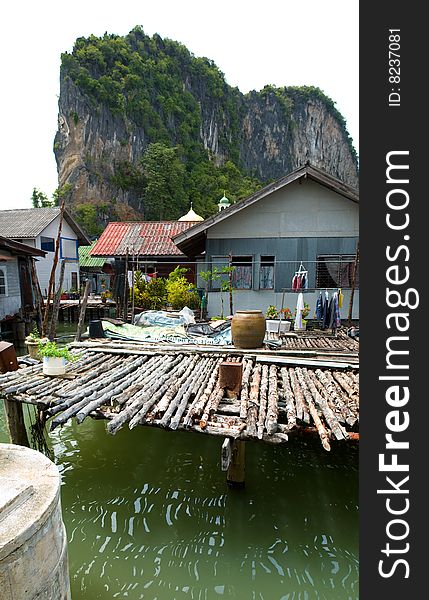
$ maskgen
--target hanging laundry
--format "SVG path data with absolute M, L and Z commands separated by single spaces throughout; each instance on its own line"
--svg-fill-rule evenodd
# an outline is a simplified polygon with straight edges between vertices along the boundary
M 323 311 L 323 320 L 322 329 L 325 329 L 329 327 L 330 317 L 330 305 L 329 294 L 326 290 L 324 294 Z
M 304 309 L 304 297 L 302 292 L 300 292 L 298 296 L 296 308 L 295 329 L 301 329 L 303 328 L 302 317 L 302 312 Z
M 316 307 L 315 311 L 316 317 L 319 321 L 322 320 L 323 316 L 323 302 L 322 293 L 320 292 L 316 303 Z
M 338 304 L 339 308 L 341 308 L 343 304 L 344 294 L 343 296 L 342 290 L 343 289 L 339 288 L 338 293 Z
M 297 288 L 297 279 L 298 279 L 296 274 L 295 274 L 292 280 L 292 290 L 296 290 Z
M 336 291 L 332 297 L 329 306 L 329 323 L 328 327 L 334 331 L 341 325 L 340 316 L 338 302 L 338 295 Z

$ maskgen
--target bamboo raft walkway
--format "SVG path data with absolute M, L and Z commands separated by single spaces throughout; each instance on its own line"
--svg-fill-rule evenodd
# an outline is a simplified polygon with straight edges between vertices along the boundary
M 333 441 L 355 441 L 359 439 L 359 376 L 358 365 L 344 362 L 310 360 L 285 353 L 239 350 L 230 347 L 208 348 L 153 346 L 94 341 L 71 344 L 71 352 L 77 356 L 77 362 L 68 363 L 65 376 L 50 377 L 42 375 L 42 363 L 28 366 L 0 375 L 0 395 L 8 401 L 35 405 L 53 430 L 73 418 L 80 424 L 87 417 L 108 419 L 107 430 L 112 435 L 126 425 L 131 429 L 139 425 L 154 426 L 172 430 L 184 430 L 219 436 L 233 440 L 253 440 L 277 444 L 287 442 L 290 437 L 309 434 L 318 436 L 324 449 L 330 450 Z M 226 388 L 221 378 L 225 363 L 234 364 L 240 371 L 241 384 L 235 395 Z

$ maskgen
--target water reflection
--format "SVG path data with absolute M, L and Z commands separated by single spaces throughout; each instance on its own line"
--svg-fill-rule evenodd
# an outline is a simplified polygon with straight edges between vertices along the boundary
M 229 598 L 270 600 L 337 599 L 358 599 L 358 561 L 357 452 L 355 448 L 345 448 L 329 453 L 323 452 L 318 443 L 301 442 L 277 447 L 248 442 L 246 460 L 247 482 L 245 490 L 229 490 L 219 466 L 221 440 L 195 434 L 140 428 L 120 431 L 114 438 L 106 434 L 103 423 L 87 420 L 82 425 L 68 424 L 52 435 L 53 447 L 63 478 L 62 497 L 63 511 L 69 538 L 69 550 L 74 600 L 120 598 L 161 600 Z

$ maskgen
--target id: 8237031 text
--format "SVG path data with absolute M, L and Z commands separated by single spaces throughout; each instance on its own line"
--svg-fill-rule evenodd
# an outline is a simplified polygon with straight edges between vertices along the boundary
M 389 43 L 388 50 L 388 73 L 389 93 L 388 97 L 389 103 L 389 107 L 399 107 L 401 101 L 400 92 L 401 70 L 400 67 L 401 64 L 400 59 L 400 29 L 389 29 L 389 34 L 388 39 Z

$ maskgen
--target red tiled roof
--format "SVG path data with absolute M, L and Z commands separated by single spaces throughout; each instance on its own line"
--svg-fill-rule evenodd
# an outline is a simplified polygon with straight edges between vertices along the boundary
M 170 238 L 185 231 L 195 224 L 194 222 L 181 221 L 162 221 L 158 222 L 110 222 L 90 252 L 90 256 L 125 256 L 128 250 L 128 255 L 163 256 L 184 256 Z

